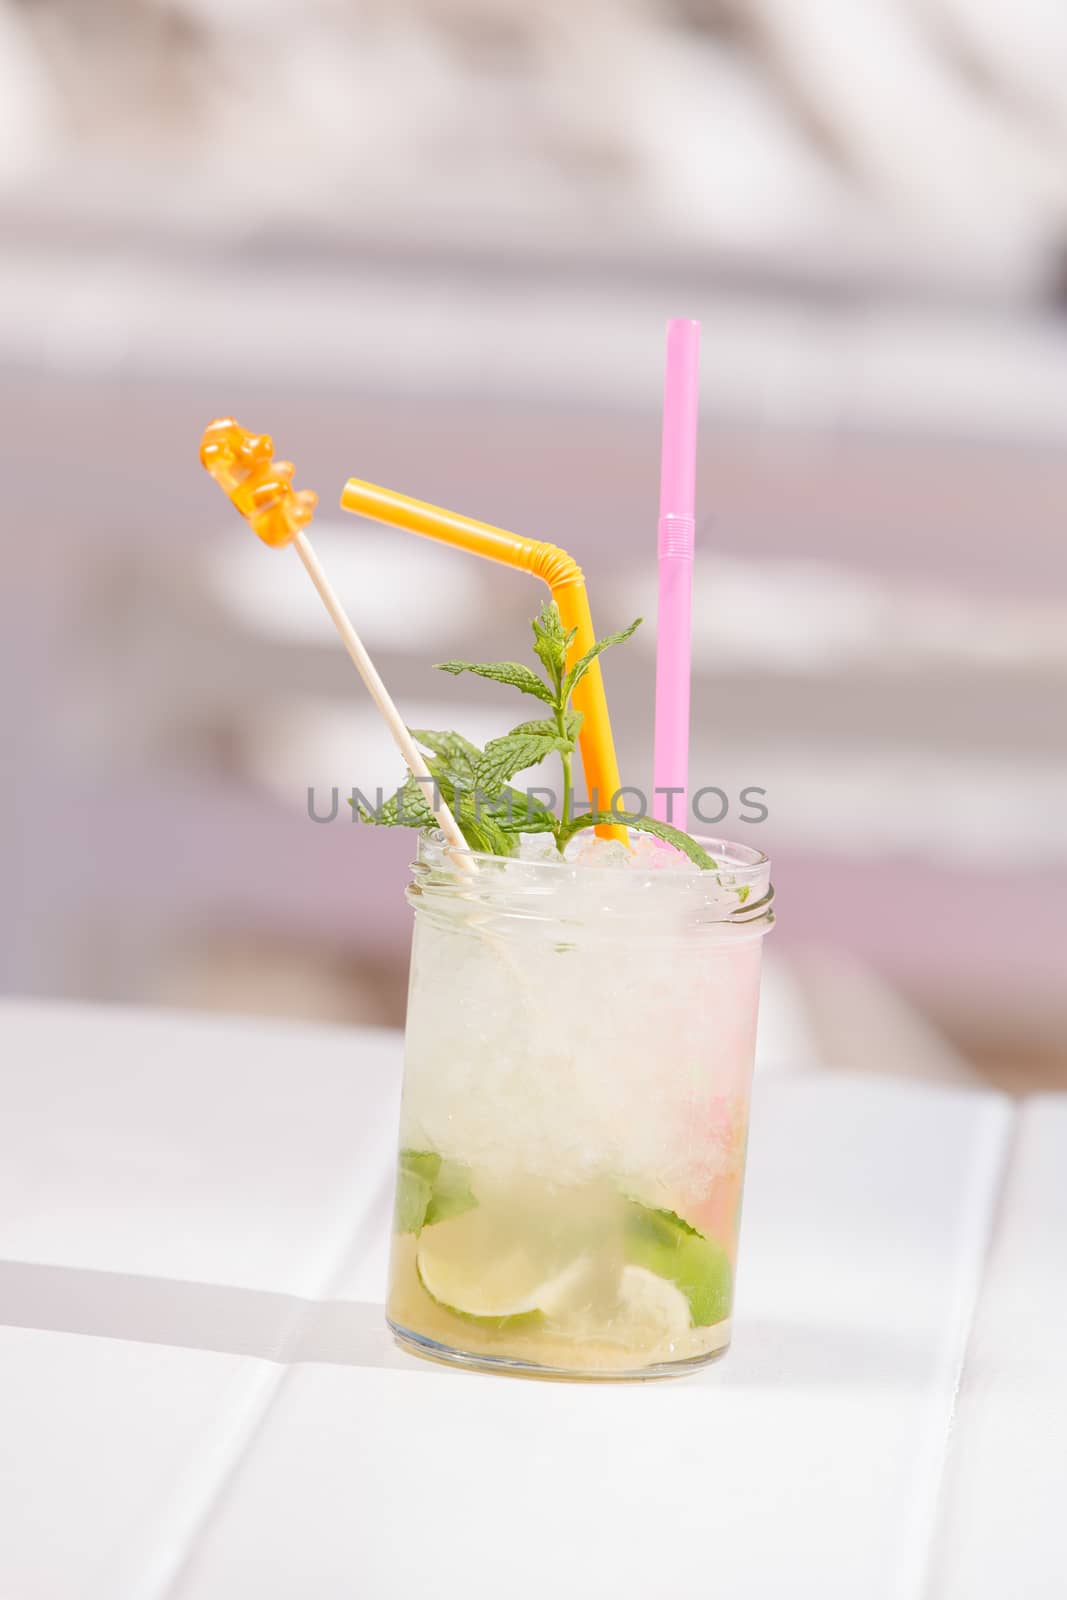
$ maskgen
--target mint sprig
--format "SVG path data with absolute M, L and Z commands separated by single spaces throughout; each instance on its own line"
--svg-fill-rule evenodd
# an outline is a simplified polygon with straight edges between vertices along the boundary
M 583 716 L 570 706 L 571 695 L 604 651 L 630 638 L 643 619 L 600 640 L 568 667 L 566 660 L 576 632 L 564 628 L 556 602 L 547 601 L 532 622 L 533 650 L 544 676 L 515 661 L 474 663 L 454 658 L 437 666 L 454 677 L 467 673 L 515 688 L 545 704 L 549 714 L 521 723 L 481 749 L 453 731 L 411 730 L 442 796 L 472 850 L 504 856 L 514 855 L 521 833 L 551 833 L 560 854 L 577 831 L 602 824 L 621 825 L 653 834 L 678 849 L 703 870 L 716 870 L 716 862 L 686 832 L 650 818 L 619 811 L 572 814 L 572 767 Z M 378 826 L 436 827 L 428 787 L 409 777 L 398 793 L 373 813 L 360 804 L 359 819 Z M 558 816 L 540 801 L 510 786 L 509 779 L 554 755 L 560 757 L 564 795 Z

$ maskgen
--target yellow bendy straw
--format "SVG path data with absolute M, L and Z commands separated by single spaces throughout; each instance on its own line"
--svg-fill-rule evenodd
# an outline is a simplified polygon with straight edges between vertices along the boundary
M 432 776 L 409 731 L 322 568 L 304 530 L 311 521 L 318 498 L 312 491 L 295 491 L 292 484 L 293 464 L 273 459 L 273 440 L 247 432 L 231 418 L 214 420 L 205 431 L 200 448 L 200 461 L 263 542 L 275 548 L 292 543 L 319 595 L 349 655 L 396 742 L 412 776 L 419 781 L 458 866 L 468 872 L 474 871 L 466 842 L 450 809 L 436 790 Z
M 343 509 L 368 519 L 407 530 L 528 573 L 543 580 L 557 604 L 564 629 L 576 631 L 569 658 L 571 663 L 586 653 L 595 641 L 583 571 L 568 553 L 549 543 L 535 541 L 352 477 L 347 482 L 340 501 Z M 578 741 L 590 803 L 598 810 L 610 811 L 620 790 L 620 779 L 599 660 L 594 662 L 574 691 L 573 707 L 584 715 Z M 624 826 L 602 825 L 595 830 L 602 836 L 628 842 Z

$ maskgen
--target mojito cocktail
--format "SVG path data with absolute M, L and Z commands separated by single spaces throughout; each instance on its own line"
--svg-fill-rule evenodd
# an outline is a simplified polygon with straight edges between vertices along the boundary
M 401 1343 L 443 1360 L 560 1376 L 649 1376 L 684 1370 L 723 1352 L 729 1341 L 763 934 L 771 923 L 769 865 L 759 852 L 719 841 L 703 841 L 717 869 L 704 872 L 654 839 L 634 835 L 630 844 L 576 839 L 562 858 L 547 848 L 508 858 L 478 856 L 476 874 L 462 874 L 439 843 L 424 835 L 410 893 L 415 917 L 388 1317 Z
M 408 729 L 306 537 L 317 496 L 292 488 L 293 464 L 273 460 L 273 442 L 221 417 L 204 432 L 200 460 L 266 545 L 293 546 L 399 749 L 409 774 L 394 796 L 370 806 L 356 789 L 351 801 L 362 822 L 417 829 L 421 838 L 410 896 L 416 911 L 388 1317 L 399 1341 L 423 1354 L 457 1363 L 552 1376 L 640 1377 L 682 1371 L 711 1359 L 729 1344 L 762 938 L 772 920 L 768 862 L 760 852 L 721 841 L 700 841 L 645 811 L 619 811 L 619 777 L 600 672 L 603 651 L 629 640 L 642 621 L 594 639 L 582 571 L 567 553 L 352 480 L 345 495 L 360 507 L 537 574 L 554 592 L 532 623 L 534 661 L 442 661 L 440 670 L 505 685 L 525 699 L 525 719 L 480 748 L 454 730 Z M 665 702 L 671 719 L 670 767 L 686 754 L 676 648 Z M 519 789 L 512 781 L 547 762 L 560 766 L 561 790 Z M 660 557 L 690 560 L 691 513 L 666 511 L 690 527 L 688 552 L 670 532 Z M 580 748 L 588 798 L 579 811 L 572 763 Z M 658 794 L 683 794 L 684 785 L 657 780 Z M 670 625 L 689 626 L 672 602 Z

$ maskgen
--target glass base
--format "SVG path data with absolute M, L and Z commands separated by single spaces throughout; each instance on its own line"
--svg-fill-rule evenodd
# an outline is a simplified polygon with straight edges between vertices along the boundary
M 402 1349 L 423 1359 L 466 1370 L 547 1381 L 592 1382 L 635 1382 L 672 1377 L 682 1377 L 699 1371 L 723 1357 L 730 1348 L 729 1330 L 724 1328 L 724 1342 L 718 1347 L 698 1356 L 652 1364 L 636 1369 L 605 1369 L 583 1370 L 537 1364 L 520 1359 L 464 1352 L 414 1332 L 387 1318 L 396 1343 Z

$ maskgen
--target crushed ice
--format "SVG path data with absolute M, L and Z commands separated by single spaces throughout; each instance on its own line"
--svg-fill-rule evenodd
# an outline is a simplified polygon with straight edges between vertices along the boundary
M 701 869 L 679 850 L 650 834 L 637 832 L 632 833 L 630 848 L 620 840 L 602 839 L 589 831 L 573 836 L 565 848 L 563 859 L 568 864 L 597 867 L 626 868 L 643 872 L 661 872 L 665 870 L 697 874 Z M 519 854 L 521 860 L 537 863 L 561 861 L 550 835 L 522 835 Z

